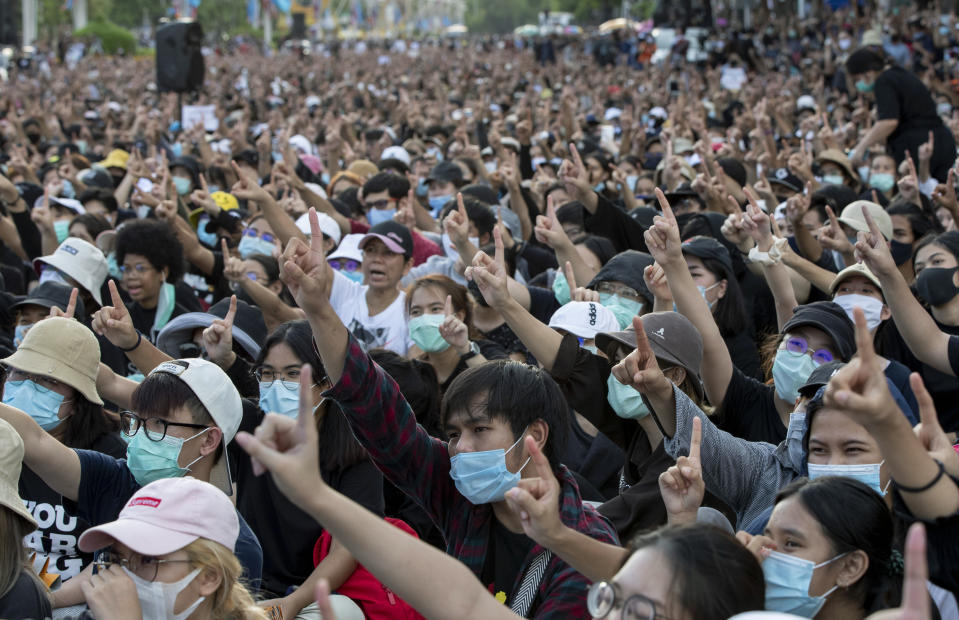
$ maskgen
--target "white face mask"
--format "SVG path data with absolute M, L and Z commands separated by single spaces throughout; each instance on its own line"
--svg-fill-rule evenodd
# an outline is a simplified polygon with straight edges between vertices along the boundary
M 881 316 L 884 305 L 881 301 L 873 297 L 857 294 L 836 295 L 832 300 L 843 308 L 850 320 L 854 322 L 853 308 L 859 307 L 863 310 L 867 324 L 868 329 L 871 331 L 878 327 L 882 320 Z
M 141 607 L 143 620 L 186 620 L 206 598 L 202 596 L 182 612 L 175 614 L 173 610 L 178 596 L 200 573 L 201 569 L 197 568 L 179 581 L 168 583 L 153 581 L 146 581 L 130 571 L 125 567 L 121 567 L 124 571 L 134 582 Z

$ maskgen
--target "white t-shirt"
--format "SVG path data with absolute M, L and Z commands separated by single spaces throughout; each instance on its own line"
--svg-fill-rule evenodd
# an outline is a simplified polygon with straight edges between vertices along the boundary
M 334 281 L 331 288 L 330 302 L 334 310 L 366 352 L 375 348 L 384 348 L 405 356 L 410 344 L 408 325 L 408 318 L 406 314 L 405 293 L 401 291 L 393 303 L 380 313 L 370 317 L 366 297 L 368 286 L 353 282 L 334 270 Z

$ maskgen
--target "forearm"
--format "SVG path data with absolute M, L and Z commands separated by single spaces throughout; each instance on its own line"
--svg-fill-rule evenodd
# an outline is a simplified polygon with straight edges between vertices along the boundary
M 533 226 L 529 216 L 529 210 L 523 197 L 520 185 L 517 183 L 509 184 L 509 205 L 511 210 L 519 217 L 521 224 L 523 241 L 531 238 Z
M 832 283 L 836 277 L 835 273 L 819 266 L 803 257 L 788 252 L 784 254 L 783 263 L 789 268 L 811 283 L 814 286 L 824 292 L 829 293 Z
M 805 258 L 813 262 L 818 262 L 823 252 L 822 246 L 800 222 L 793 223 L 794 236 L 801 254 Z
M 939 475 L 940 467 L 929 455 L 911 429 L 908 422 L 898 409 L 894 407 L 868 428 L 876 440 L 893 480 L 903 487 L 922 488 Z M 917 494 L 900 489 L 900 495 L 914 517 L 923 520 L 932 520 L 959 512 L 959 489 L 949 476 L 943 474 L 933 486 Z
M 323 362 L 323 366 L 331 383 L 336 386 L 342 376 L 346 358 L 348 339 L 348 331 L 329 303 L 324 303 L 322 309 L 314 314 L 306 313 L 313 335 L 314 344 Z
M 59 243 L 55 232 L 53 229 L 41 228 L 41 248 L 44 256 L 52 255 L 57 250 Z
M 273 198 L 272 195 L 257 201 L 266 219 L 284 248 L 291 238 L 304 238 L 304 236 L 296 225 L 294 221 Z
M 269 317 L 280 323 L 303 318 L 301 312 L 289 306 L 276 294 L 259 283 L 244 277 L 241 281 L 241 286 L 254 302 L 265 317 Z
M 595 276 L 597 272 L 588 266 L 572 243 L 567 239 L 567 243 L 558 244 L 554 247 L 557 261 L 561 268 L 565 266 L 566 262 L 570 263 L 573 269 L 575 278 L 577 283 L 590 283 Z
M 123 178 L 114 192 L 114 198 L 121 207 L 127 203 L 137 178 L 128 172 Z
M 46 432 L 26 413 L 8 405 L 0 404 L 0 417 L 14 427 L 24 443 L 23 463 L 29 467 L 49 486 L 56 492 L 73 501 L 77 501 L 80 479 L 80 468 L 79 459 L 73 450 L 65 446 Z
M 161 351 L 155 346 L 145 337 L 141 337 L 138 346 L 125 354 L 135 366 L 139 369 L 142 374 L 147 375 L 155 368 L 164 362 L 171 361 L 173 358 Z
M 514 614 L 490 595 L 465 565 L 423 542 L 402 532 L 339 493 L 324 486 L 316 495 L 310 505 L 303 508 L 316 519 L 366 568 L 384 584 L 425 616 L 430 618 L 456 620 L 467 617 L 502 618 L 517 618 Z
M 555 540 L 543 541 L 544 545 L 556 554 L 565 562 L 592 581 L 609 581 L 620 569 L 625 559 L 627 552 L 624 548 L 597 540 L 583 533 L 565 526 Z
M 771 265 L 763 265 L 763 273 L 774 299 L 779 329 L 792 317 L 794 308 L 798 305 L 786 267 L 781 262 Z
M 884 296 L 893 316 L 896 326 L 909 348 L 918 359 L 942 372 L 954 375 L 948 356 L 948 336 L 941 331 L 933 319 L 919 303 L 913 295 L 901 274 L 897 271 L 891 274 L 884 274 L 879 276 Z
M 551 372 L 555 364 L 557 355 L 562 341 L 562 336 L 556 331 L 541 322 L 531 315 L 523 306 L 513 299 L 509 299 L 503 307 L 497 308 L 515 334 L 541 364 L 547 372 Z
M 286 597 L 288 601 L 298 612 L 314 601 L 314 594 L 317 583 L 324 578 L 329 582 L 330 590 L 335 591 L 347 580 L 357 567 L 357 562 L 343 546 L 334 541 L 327 555 L 314 569 L 308 578 L 295 590 Z
M 893 119 L 879 120 L 873 125 L 861 139 L 859 143 L 854 150 L 854 154 L 862 155 L 872 145 L 885 142 L 888 137 L 898 126 L 898 120 Z
M 119 376 L 108 366 L 101 362 L 99 365 L 99 370 L 96 382 L 97 392 L 105 400 L 112 402 L 125 409 L 130 409 L 132 398 L 132 394 L 138 385 L 137 382 Z

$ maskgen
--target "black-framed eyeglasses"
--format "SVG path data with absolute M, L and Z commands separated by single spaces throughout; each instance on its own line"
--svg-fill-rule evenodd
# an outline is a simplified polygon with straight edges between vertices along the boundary
M 624 620 L 669 620 L 666 616 L 662 615 L 657 612 L 656 602 L 641 594 L 634 594 L 623 599 L 618 586 L 610 582 L 603 581 L 593 583 L 588 590 L 587 603 L 588 612 L 595 618 L 605 618 L 615 609 L 621 609 L 620 617 Z
M 99 568 L 106 568 L 113 564 L 120 565 L 144 580 L 152 582 L 156 579 L 160 565 L 170 563 L 191 563 L 190 559 L 162 559 L 152 556 L 146 556 L 134 553 L 129 556 L 125 556 L 114 550 L 108 548 L 98 553 L 95 563 Z
M 366 203 L 368 207 L 379 209 L 387 209 L 391 202 L 395 202 L 398 200 L 390 198 L 392 199 L 382 199 Z
M 210 426 L 201 424 L 172 422 L 159 418 L 154 417 L 148 418 L 142 418 L 132 411 L 124 411 L 120 413 L 121 423 L 121 431 L 125 436 L 133 437 L 142 428 L 149 440 L 156 442 L 162 441 L 165 437 L 170 426 L 177 426 L 198 429 L 206 429 Z

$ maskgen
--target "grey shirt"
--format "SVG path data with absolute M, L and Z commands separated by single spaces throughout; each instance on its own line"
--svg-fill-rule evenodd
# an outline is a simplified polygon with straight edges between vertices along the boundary
M 664 450 L 674 459 L 689 454 L 693 417 L 699 417 L 702 421 L 701 461 L 706 488 L 729 506 L 737 514 L 737 530 L 750 523 L 765 510 L 773 505 L 778 490 L 802 475 L 804 459 L 802 447 L 802 438 L 805 431 L 805 414 L 791 414 L 786 439 L 778 445 L 762 442 L 751 442 L 734 436 L 716 427 L 707 416 L 684 392 L 674 386 L 676 431 L 672 438 L 664 438 Z

